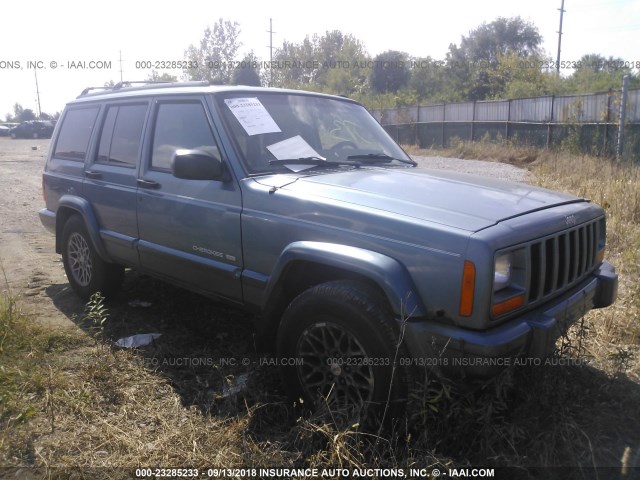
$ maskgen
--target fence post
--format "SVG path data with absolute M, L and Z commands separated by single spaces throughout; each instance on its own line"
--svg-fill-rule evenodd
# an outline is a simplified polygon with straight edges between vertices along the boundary
M 608 144 L 609 124 L 611 120 L 610 116 L 611 108 L 611 102 L 613 94 L 612 89 L 609 89 L 607 96 L 606 116 L 605 119 L 604 131 L 603 150 L 604 154 L 608 156 Z
M 422 148 L 422 146 L 419 137 L 419 133 L 420 113 L 420 105 L 418 105 L 416 111 L 416 118 L 414 126 L 415 126 L 415 135 L 414 140 L 418 147 Z
M 551 146 L 552 140 L 552 124 L 554 121 L 554 111 L 555 99 L 555 95 L 551 95 L 551 107 L 548 126 L 547 131 L 547 136 L 546 147 L 548 150 Z
M 618 132 L 618 142 L 616 152 L 616 156 L 618 160 L 620 160 L 623 152 L 624 132 L 626 116 L 626 106 L 627 100 L 629 79 L 629 75 L 625 75 L 623 78 L 622 92 L 621 99 L 620 112 Z
M 472 112 L 471 131 L 471 136 L 470 141 L 472 142 L 475 140 L 474 135 L 475 128 L 476 112 L 476 102 L 474 99 L 472 107 Z
M 442 105 L 443 110 L 442 119 L 442 125 L 441 144 L 441 148 L 445 148 L 445 134 L 446 114 L 446 102 L 443 102 L 443 107 Z
M 507 120 L 505 126 L 505 140 L 506 142 L 509 138 L 509 124 L 511 120 L 511 99 L 509 99 L 508 102 L 508 107 Z

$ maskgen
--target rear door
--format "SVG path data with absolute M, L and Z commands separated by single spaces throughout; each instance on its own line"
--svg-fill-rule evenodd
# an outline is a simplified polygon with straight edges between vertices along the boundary
M 97 136 L 97 143 L 86 165 L 84 189 L 85 196 L 91 203 L 98 220 L 102 240 L 109 255 L 120 263 L 131 266 L 137 266 L 139 262 L 135 243 L 138 237 L 136 209 L 137 174 L 144 127 L 150 104 L 149 100 L 124 103 L 108 103 L 101 113 L 101 126 Z
M 242 298 L 240 279 L 242 257 L 240 225 L 241 197 L 239 186 L 228 169 L 228 179 L 224 181 L 185 180 L 174 177 L 169 169 L 172 156 L 177 149 L 196 149 L 205 151 L 225 161 L 204 96 L 163 97 L 155 100 L 152 108 L 150 130 L 138 181 L 137 208 L 139 235 L 138 250 L 142 267 L 200 292 L 237 300 Z

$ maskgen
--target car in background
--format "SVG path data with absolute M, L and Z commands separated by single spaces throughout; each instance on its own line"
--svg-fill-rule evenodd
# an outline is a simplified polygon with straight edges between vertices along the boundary
M 47 120 L 41 121 L 35 120 L 23 122 L 10 130 L 9 135 L 13 138 L 51 138 L 54 129 L 55 123 Z
M 15 127 L 19 125 L 18 123 L 4 123 L 0 125 L 0 137 L 5 136 L 9 137 L 10 133 L 10 130 Z

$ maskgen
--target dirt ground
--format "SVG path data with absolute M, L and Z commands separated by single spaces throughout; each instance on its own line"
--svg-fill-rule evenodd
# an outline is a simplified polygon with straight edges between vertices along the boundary
M 66 318 L 54 304 L 49 294 L 53 292 L 52 286 L 58 286 L 57 291 L 63 290 L 66 283 L 66 279 L 60 258 L 54 251 L 54 238 L 43 227 L 36 212 L 44 206 L 42 194 L 42 172 L 50 141 L 45 139 L 31 140 L 2 138 L 0 140 L 0 260 L 6 281 L 1 288 L 6 289 L 6 282 L 13 292 L 24 298 L 23 306 L 28 313 L 36 314 L 40 319 L 58 324 L 65 324 Z

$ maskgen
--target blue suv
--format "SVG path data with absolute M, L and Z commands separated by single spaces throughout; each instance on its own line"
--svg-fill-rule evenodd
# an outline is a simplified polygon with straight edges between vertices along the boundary
M 301 91 L 211 85 L 198 83 L 134 86 L 119 85 L 107 91 L 86 92 L 67 105 L 54 133 L 43 179 L 46 208 L 40 211 L 41 222 L 54 234 L 70 285 L 83 299 L 98 291 L 112 296 L 122 281 L 124 268 L 136 269 L 198 293 L 255 311 L 257 335 L 282 358 L 283 377 L 294 399 L 370 417 L 390 400 L 400 409 L 418 373 L 426 368 L 447 375 L 477 377 L 491 375 L 508 360 L 520 356 L 541 358 L 553 353 L 556 339 L 590 309 L 609 306 L 616 297 L 618 278 L 612 266 L 604 260 L 606 233 L 605 211 L 587 200 L 539 188 L 449 172 L 422 170 L 386 133 L 361 104 L 345 98 Z

